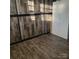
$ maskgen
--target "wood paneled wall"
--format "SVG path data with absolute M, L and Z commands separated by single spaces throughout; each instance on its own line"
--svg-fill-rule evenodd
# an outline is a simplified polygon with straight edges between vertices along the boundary
M 39 15 L 31 15 L 29 16 L 25 15 L 27 16 L 22 16 L 10 17 L 10 36 L 11 36 L 10 40 L 11 42 L 9 43 L 12 43 L 26 39 L 30 37 L 36 36 L 41 34 L 50 32 L 50 28 L 51 22 L 52 14 L 41 14 Z M 10 0 L 11 4 L 10 2 L 10 14 L 13 15 L 26 14 L 30 14 L 33 13 L 31 14 L 36 13 L 48 13 L 52 12 L 52 4 L 51 0 Z

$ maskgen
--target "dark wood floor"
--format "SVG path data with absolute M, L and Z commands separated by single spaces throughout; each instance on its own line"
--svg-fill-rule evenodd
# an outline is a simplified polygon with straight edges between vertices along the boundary
M 68 41 L 67 41 L 64 39 L 54 35 L 50 34 L 46 34 L 32 39 L 30 40 L 25 41 L 17 44 L 11 45 L 10 49 L 11 47 L 11 53 L 9 54 L 11 54 L 10 58 L 13 59 L 68 59 L 68 50 L 69 52 L 68 45 Z

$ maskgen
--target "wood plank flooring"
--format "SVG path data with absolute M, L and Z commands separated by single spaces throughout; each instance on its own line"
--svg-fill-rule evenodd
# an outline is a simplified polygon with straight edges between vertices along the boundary
M 69 50 L 68 47 L 69 49 L 68 45 L 68 41 L 64 39 L 54 35 L 50 34 L 46 34 L 41 36 L 28 40 L 27 40 L 23 42 L 17 44 L 11 45 L 10 50 L 11 48 L 10 57 L 12 59 L 68 59 L 68 54 Z

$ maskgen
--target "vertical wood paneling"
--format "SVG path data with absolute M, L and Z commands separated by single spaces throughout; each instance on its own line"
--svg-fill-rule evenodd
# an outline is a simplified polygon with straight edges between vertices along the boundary
M 45 23 L 44 15 L 40 15 L 41 17 L 41 24 L 42 28 L 40 29 L 42 29 L 42 33 L 44 33 L 44 21 Z M 40 0 L 40 12 L 43 12 L 44 14 L 44 0 Z
M 32 25 L 31 19 L 28 19 L 30 18 L 25 16 L 23 17 L 19 17 L 20 22 L 20 26 L 22 39 L 24 39 L 28 38 L 32 36 L 32 27 L 31 29 Z
M 32 24 L 32 36 L 36 36 L 37 32 L 36 24 L 35 20 L 35 16 L 31 16 Z
M 10 13 L 11 15 L 16 14 L 17 14 L 16 7 L 16 0 L 10 0 Z
M 44 32 L 47 33 L 47 20 L 46 22 L 47 18 L 46 16 L 47 16 L 45 13 L 44 18 Z M 47 0 L 44 0 L 44 12 L 47 13 L 48 12 L 46 8 L 47 8 Z
M 51 23 L 52 19 L 52 15 L 49 15 L 48 18 L 48 32 L 51 32 L 52 22 Z M 52 0 L 49 0 L 48 3 L 49 7 L 48 5 L 48 12 L 52 12 L 52 3 L 53 5 Z
M 35 19 L 31 19 L 34 17 L 32 16 L 27 16 L 28 18 L 29 23 L 28 21 L 29 29 L 30 37 L 33 37 L 34 29 L 34 25 L 33 20 Z M 34 1 L 32 0 L 27 0 L 27 6 L 28 4 L 27 12 L 30 13 L 34 13 L 34 7 L 33 9 Z
M 10 23 L 10 40 L 11 38 L 10 43 L 16 42 L 21 40 L 20 31 L 19 27 L 18 18 L 16 17 L 11 17 L 10 20 L 11 18 Z
M 50 25 L 52 18 L 50 17 L 53 17 L 48 14 L 46 14 L 44 16 L 45 22 L 44 21 L 45 29 L 45 33 L 50 32 L 50 28 L 49 30 L 50 27 Z M 53 0 L 45 0 L 45 7 L 44 5 L 45 8 L 44 9 L 45 13 L 53 12 L 52 11 L 52 4 L 51 6 L 52 2 L 51 1 Z
M 27 12 L 28 7 L 27 6 L 27 1 L 29 0 L 16 0 L 16 5 L 18 14 L 26 14 Z
M 47 27 L 47 32 L 50 32 L 51 30 L 51 25 L 52 15 L 48 15 L 47 20 L 47 25 L 48 29 Z
M 36 25 L 37 31 L 37 35 L 42 33 L 42 26 L 41 15 L 36 15 L 35 18 Z M 39 13 L 40 11 L 40 0 L 34 0 L 34 5 L 35 3 L 34 7 L 35 9 L 35 13 Z
M 35 13 L 39 11 L 38 9 L 39 9 L 37 4 L 38 2 L 38 0 L 34 0 L 34 11 Z M 38 35 L 38 27 L 37 29 L 38 24 L 37 21 L 38 23 L 37 16 L 35 16 L 35 20 L 36 30 L 36 35 Z
M 47 16 L 46 18 L 47 15 L 45 13 L 44 18 L 44 33 L 47 33 Z
M 43 14 L 39 15 L 37 15 L 23 16 L 20 17 L 20 15 L 18 18 L 16 17 L 11 17 L 11 23 L 10 21 L 11 25 L 11 43 L 14 42 L 15 42 L 26 39 L 30 37 L 36 36 L 41 34 L 50 32 L 51 18 L 53 16 L 46 14 L 41 15 Z M 38 13 L 42 12 L 43 13 L 47 13 L 52 11 L 51 7 L 51 3 L 53 2 L 49 2 L 52 0 L 11 0 L 11 9 L 10 7 L 11 11 L 10 13 L 12 14 L 10 15 L 15 14 L 21 14 L 34 13 Z
M 42 33 L 44 33 L 44 15 L 41 15 L 41 22 L 42 20 L 41 25 L 42 23 L 42 27 L 41 30 L 42 28 Z
M 30 16 L 26 16 L 22 17 L 19 17 L 20 23 L 21 33 L 22 39 L 26 39 L 27 38 L 32 37 L 32 21 Z M 29 12 L 29 8 L 28 3 L 29 0 L 18 0 L 16 1 L 17 5 L 18 14 L 25 14 Z
M 52 15 L 47 15 L 46 19 L 47 23 L 47 32 L 50 32 L 51 30 L 51 25 Z M 47 10 L 45 11 L 49 12 L 52 12 L 52 0 L 47 0 L 47 5 L 48 3 Z

